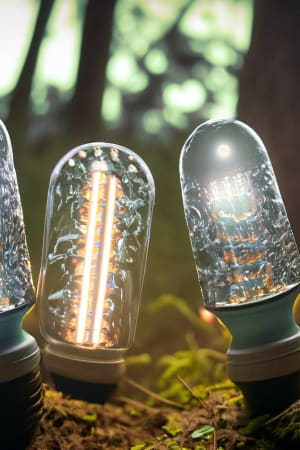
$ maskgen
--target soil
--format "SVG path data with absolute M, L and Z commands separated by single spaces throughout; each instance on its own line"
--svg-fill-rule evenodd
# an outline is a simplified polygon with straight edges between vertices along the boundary
M 300 448 L 300 401 L 293 404 L 286 410 L 275 416 L 263 416 L 249 419 L 239 391 L 231 382 L 226 382 L 205 388 L 205 395 L 198 396 L 182 379 L 182 388 L 188 391 L 191 399 L 185 404 L 166 399 L 146 389 L 129 379 L 125 379 L 122 385 L 105 404 L 97 404 L 71 399 L 45 384 L 43 413 L 35 436 L 27 450 L 94 450 L 98 449 L 125 450 L 164 449 L 201 450 L 231 450 L 235 449 L 262 450 L 295 450 Z

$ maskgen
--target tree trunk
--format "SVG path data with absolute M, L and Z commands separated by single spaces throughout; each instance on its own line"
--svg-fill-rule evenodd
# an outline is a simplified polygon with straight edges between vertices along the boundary
M 256 0 L 255 4 L 253 28 L 251 45 L 240 74 L 240 94 L 238 108 L 238 117 L 250 125 L 260 135 L 266 146 L 276 173 L 278 182 L 298 244 L 300 244 L 300 215 L 299 174 L 300 169 L 299 156 L 300 93 L 299 85 L 300 75 L 300 54 L 299 50 L 300 34 L 300 2 L 296 0 Z
M 16 85 L 12 93 L 11 97 L 9 115 L 7 120 L 8 126 L 15 127 L 18 133 L 25 132 L 27 126 L 30 113 L 30 98 L 32 83 L 39 51 L 49 17 L 55 0 L 41 0 L 38 14 L 31 42 L 25 62 Z
M 68 115 L 71 131 L 82 136 L 90 137 L 90 133 L 97 132 L 100 127 L 100 116 L 101 106 L 105 84 L 106 65 L 108 60 L 112 31 L 114 10 L 117 0 L 89 0 L 87 6 L 82 39 L 78 72 L 77 78 L 72 99 L 68 108 Z

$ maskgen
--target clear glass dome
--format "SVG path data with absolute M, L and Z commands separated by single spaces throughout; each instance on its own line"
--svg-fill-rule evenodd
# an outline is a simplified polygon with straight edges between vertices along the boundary
M 0 120 L 0 315 L 6 312 L 29 306 L 33 303 L 35 299 L 31 273 L 31 268 L 25 233 L 22 207 L 20 199 L 17 179 L 14 164 L 12 147 L 8 133 L 4 124 Z
M 41 329 L 47 340 L 63 342 L 89 348 L 109 348 L 113 349 L 128 348 L 133 342 L 146 263 L 154 198 L 154 184 L 151 173 L 143 160 L 130 150 L 115 144 L 105 143 L 91 143 L 73 149 L 60 160 L 52 173 L 49 189 L 45 223 L 42 261 L 38 287 L 38 306 Z
M 180 177 L 185 214 L 204 302 L 209 307 L 225 307 L 263 300 L 289 290 L 300 283 L 300 259 L 297 247 L 267 152 L 261 140 L 253 130 L 241 122 L 233 120 L 218 120 L 207 122 L 197 127 L 187 140 L 182 150 L 180 160 Z

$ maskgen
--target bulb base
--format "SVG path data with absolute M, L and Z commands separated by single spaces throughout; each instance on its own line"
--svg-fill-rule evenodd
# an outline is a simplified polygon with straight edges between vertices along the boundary
M 299 291 L 299 285 L 291 290 L 264 301 L 215 311 L 216 314 L 228 328 L 232 335 L 232 341 L 227 353 L 227 364 L 229 378 L 240 387 L 251 415 L 258 415 L 268 413 L 278 412 L 298 399 L 300 395 L 300 329 L 295 322 L 293 312 L 294 301 Z
M 0 396 L 1 400 L 0 419 L 0 429 L 1 443 L 6 450 L 21 450 L 25 449 L 32 439 L 34 435 L 42 413 L 42 386 L 39 365 L 30 372 L 22 376 L 12 380 L 0 383 Z
M 92 383 L 65 377 L 51 372 L 50 376 L 55 389 L 62 392 L 66 395 L 70 395 L 71 397 L 79 400 L 83 400 L 88 402 L 104 404 L 111 396 L 117 388 L 117 383 Z
M 230 378 L 242 391 L 248 411 L 249 416 L 278 413 L 300 398 L 300 331 L 292 337 L 257 348 L 235 351 L 229 348 L 228 355 L 228 373 Z
M 261 380 L 249 382 L 234 382 L 242 391 L 249 416 L 255 416 L 267 414 L 277 414 L 290 406 L 294 402 L 300 398 L 300 371 L 283 376 L 266 380 Z
M 123 375 L 125 370 L 125 364 L 122 350 L 96 349 L 89 349 L 71 346 L 64 344 L 48 344 L 44 349 L 42 353 L 42 364 L 45 374 L 46 381 L 56 389 L 74 398 L 95 403 L 105 403 L 113 393 L 117 387 L 120 379 Z
M 16 322 L 16 313 L 2 318 L 2 324 L 1 332 L 5 327 L 7 340 L 3 338 L 1 342 L 2 346 L 0 354 L 1 367 L 0 376 L 0 397 L 1 401 L 0 418 L 0 442 L 6 450 L 18 450 L 23 449 L 28 445 L 34 434 L 42 412 L 42 383 L 40 371 L 40 350 L 34 338 L 25 332 L 13 327 L 13 318 Z

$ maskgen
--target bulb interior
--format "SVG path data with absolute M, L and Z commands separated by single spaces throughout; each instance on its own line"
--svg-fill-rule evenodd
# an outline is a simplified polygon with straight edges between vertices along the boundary
M 180 169 L 182 192 L 186 218 L 203 297 L 207 306 L 216 307 L 230 306 L 263 300 L 273 297 L 294 287 L 300 282 L 300 265 L 299 254 L 269 158 L 261 140 L 250 128 L 238 121 L 211 121 L 199 126 L 186 142 L 181 154 Z
M 134 333 L 144 273 L 148 245 L 154 195 L 154 187 L 152 177 L 149 170 L 140 158 L 128 149 L 110 144 L 88 144 L 72 151 L 58 163 L 50 183 L 44 241 L 43 261 L 38 290 L 39 307 L 43 332 L 48 338 L 91 348 L 126 348 L 131 343 Z

